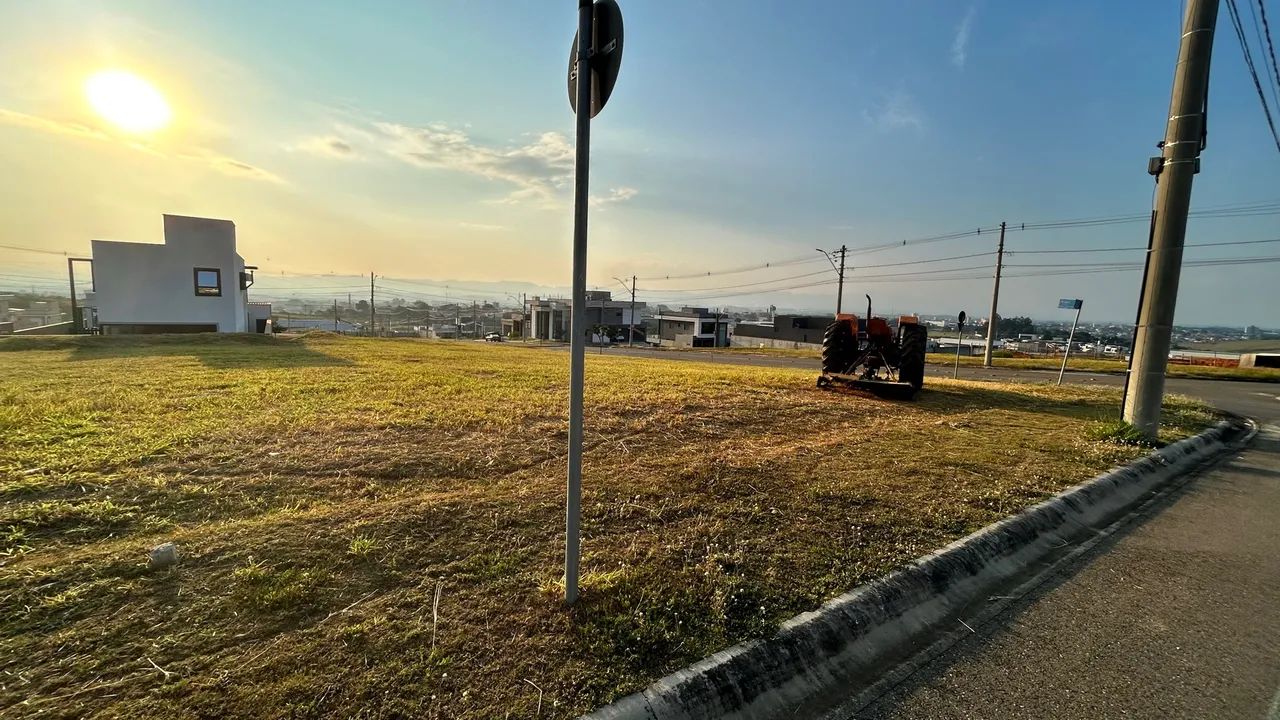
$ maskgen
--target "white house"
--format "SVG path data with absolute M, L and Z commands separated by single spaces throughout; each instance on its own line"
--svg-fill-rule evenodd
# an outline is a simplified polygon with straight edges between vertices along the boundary
M 93 291 L 85 294 L 84 306 L 92 312 L 92 322 L 103 334 L 217 332 L 265 332 L 271 306 L 248 302 L 248 289 L 253 283 L 253 266 L 247 266 L 236 250 L 235 226 L 231 221 L 164 214 L 164 244 L 92 240 Z

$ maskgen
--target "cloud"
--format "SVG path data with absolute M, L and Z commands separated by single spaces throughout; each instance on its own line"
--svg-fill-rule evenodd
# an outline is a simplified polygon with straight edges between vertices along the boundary
M 555 204 L 556 192 L 569 185 L 572 179 L 574 149 L 565 136 L 556 132 L 542 133 L 528 144 L 511 147 L 495 147 L 477 143 L 466 133 L 442 123 L 435 123 L 421 127 L 381 122 L 373 125 L 386 141 L 386 150 L 391 156 L 415 166 L 464 173 L 516 186 L 503 202 L 519 202 L 532 201 L 544 204 Z
M 869 109 L 864 111 L 864 119 L 882 132 L 908 128 L 920 131 L 924 126 L 924 119 L 917 107 L 914 98 L 904 91 L 899 90 L 886 97 L 884 101 Z
M 639 193 L 637 189 L 629 187 L 620 187 L 618 188 L 611 188 L 606 195 L 600 196 L 590 196 L 589 203 L 591 207 L 600 207 L 605 205 L 618 203 L 627 201 L 633 198 Z
M 967 59 L 967 47 L 971 32 L 971 28 L 976 12 L 976 5 L 971 5 L 966 12 L 957 29 L 951 48 L 951 62 L 958 68 L 963 68 Z
M 304 139 L 291 149 L 331 158 L 346 159 L 355 159 L 357 155 L 356 150 L 350 142 L 334 135 L 316 136 Z
M 458 222 L 458 226 L 467 229 L 483 231 L 498 231 L 507 229 L 505 225 L 468 222 L 462 221 L 464 222 Z
M 76 122 L 40 117 L 0 108 L 0 123 L 53 134 L 66 135 L 83 139 L 108 142 L 117 142 L 132 149 L 161 157 L 170 157 L 202 164 L 213 170 L 232 176 L 276 183 L 284 183 L 283 179 L 271 172 L 236 159 L 221 155 L 205 148 L 192 148 L 187 151 L 172 156 L 141 141 L 117 137 L 100 129 Z

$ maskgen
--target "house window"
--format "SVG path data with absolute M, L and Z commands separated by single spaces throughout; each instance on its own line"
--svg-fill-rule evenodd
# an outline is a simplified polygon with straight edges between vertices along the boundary
M 716 322 L 708 322 L 702 324 L 702 334 L 715 334 L 716 330 Z
M 214 297 L 222 296 L 220 269 L 214 268 L 194 268 L 194 275 L 195 295 L 199 296 Z

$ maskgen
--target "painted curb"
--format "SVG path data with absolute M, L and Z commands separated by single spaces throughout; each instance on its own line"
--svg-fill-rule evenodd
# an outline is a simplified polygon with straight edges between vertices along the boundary
M 860 680 L 869 680 L 889 669 L 903 648 L 976 599 L 1060 547 L 1064 540 L 1101 529 L 1180 475 L 1195 468 L 1228 447 L 1224 439 L 1240 428 L 1239 422 L 1224 421 L 1201 434 L 1164 447 L 1127 466 L 1114 469 L 918 559 L 898 571 L 835 598 L 818 609 L 789 619 L 772 638 L 738 644 L 659 680 L 646 689 L 583 716 L 582 720 L 706 720 L 712 718 L 764 719 L 818 715 L 831 699 Z

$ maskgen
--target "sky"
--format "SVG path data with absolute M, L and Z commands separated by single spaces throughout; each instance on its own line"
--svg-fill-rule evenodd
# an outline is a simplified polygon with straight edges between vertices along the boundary
M 621 74 L 609 104 L 592 123 L 589 285 L 623 293 L 616 278 L 639 276 L 640 301 L 831 311 L 835 302 L 834 272 L 816 249 L 851 248 L 845 303 L 860 307 L 867 292 L 884 312 L 988 314 L 996 225 L 1149 213 L 1153 186 L 1145 164 L 1163 135 L 1180 29 L 1180 4 L 1174 0 L 1016 2 L 1012 0 L 809 3 L 756 0 L 621 0 L 626 29 Z M 570 0 L 305 2 L 295 1 L 44 0 L 1 4 L 0 78 L 0 245 L 86 254 L 91 238 L 160 242 L 162 212 L 232 219 L 245 262 L 261 267 L 256 293 L 298 291 L 318 302 L 360 291 L 370 270 L 385 278 L 385 293 L 434 302 L 566 290 L 571 271 L 574 120 L 567 100 L 566 71 L 578 4 Z M 1059 297 L 1085 298 L 1084 320 L 1132 321 L 1141 271 L 1023 277 L 1034 263 L 1141 261 L 1142 252 L 1019 255 L 1018 251 L 1146 246 L 1146 222 L 1009 234 L 1000 314 L 1060 320 Z M 1193 210 L 1280 200 L 1280 160 L 1224 7 L 1215 41 L 1208 143 L 1195 184 Z M 1184 268 L 1177 317 L 1178 323 L 1280 326 L 1280 262 Z M 82 89 L 88 75 L 114 67 L 154 84 L 172 107 L 172 124 L 151 134 L 129 135 L 92 111 Z M 1192 219 L 1188 243 L 1280 239 L 1280 214 Z M 47 287 L 66 274 L 61 256 L 0 248 L 0 288 Z M 1187 249 L 1186 258 L 1280 257 L 1280 243 Z M 859 249 L 979 228 L 982 234 L 861 253 Z

